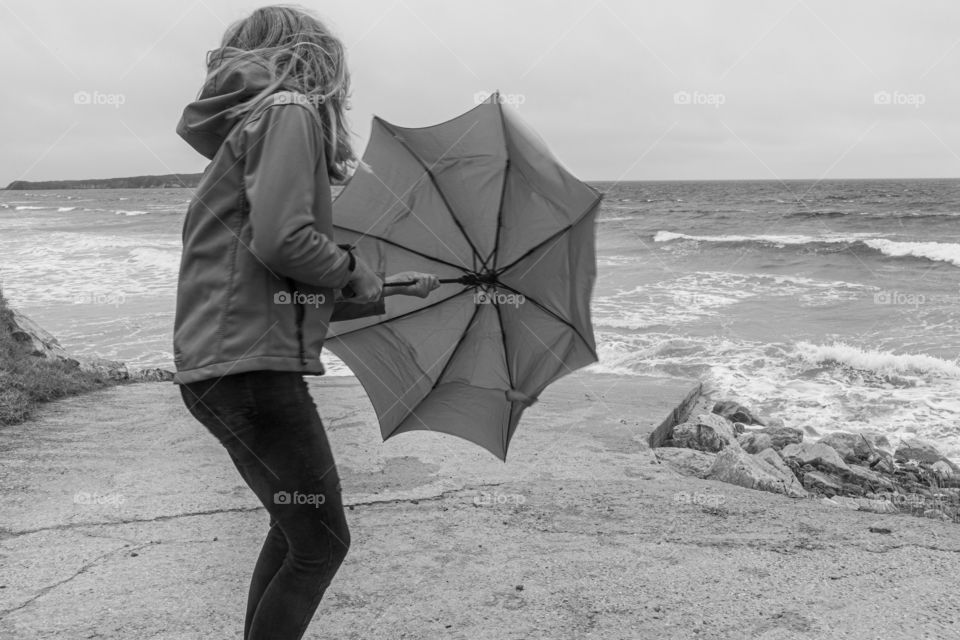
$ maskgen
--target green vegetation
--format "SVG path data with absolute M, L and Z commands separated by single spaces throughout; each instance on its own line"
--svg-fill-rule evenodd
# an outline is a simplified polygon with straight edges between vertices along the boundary
M 13 315 L 0 289 L 0 426 L 15 424 L 28 419 L 38 404 L 44 402 L 108 386 L 114 383 L 95 374 L 80 370 L 76 363 L 49 360 L 31 355 L 14 336 Z

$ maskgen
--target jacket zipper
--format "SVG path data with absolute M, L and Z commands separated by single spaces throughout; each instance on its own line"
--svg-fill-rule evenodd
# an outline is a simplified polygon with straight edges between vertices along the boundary
M 293 302 L 295 307 L 296 319 L 296 330 L 300 360 L 302 366 L 306 367 L 307 363 L 305 355 L 305 349 L 303 335 L 303 323 L 305 315 L 305 309 L 303 305 L 296 301 L 296 283 L 292 278 L 286 278 L 291 290 L 291 294 L 294 298 Z

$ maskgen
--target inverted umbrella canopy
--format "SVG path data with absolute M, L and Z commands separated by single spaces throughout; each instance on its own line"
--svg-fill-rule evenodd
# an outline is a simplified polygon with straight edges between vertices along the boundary
M 493 94 L 486 102 L 443 124 L 422 128 L 401 128 L 374 117 L 371 138 L 362 160 L 370 169 L 360 167 L 334 203 L 335 240 L 355 245 L 359 257 L 376 270 L 390 274 L 406 271 L 433 273 L 452 281 L 423 299 L 404 296 L 390 297 L 385 315 L 333 324 L 325 346 L 345 362 L 363 385 L 377 413 L 384 439 L 411 430 L 430 430 L 455 435 L 478 444 L 503 460 L 524 409 L 555 379 L 597 360 L 589 307 L 595 276 L 595 216 L 602 196 L 572 176 L 549 152 L 544 142 Z

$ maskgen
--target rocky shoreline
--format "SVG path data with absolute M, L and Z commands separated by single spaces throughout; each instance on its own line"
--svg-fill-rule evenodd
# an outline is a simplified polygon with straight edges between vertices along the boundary
M 705 399 L 692 409 L 689 419 L 652 434 L 650 443 L 660 461 L 669 464 L 683 474 L 781 494 L 797 499 L 816 499 L 837 507 L 879 513 L 902 513 L 960 523 L 960 467 L 943 455 L 933 443 L 915 438 L 905 439 L 896 446 L 883 434 L 871 431 L 831 433 L 814 442 L 805 440 L 804 432 L 773 420 L 761 419 L 736 401 L 711 402 Z
M 135 382 L 172 381 L 173 373 L 167 370 L 158 368 L 132 369 L 126 363 L 94 357 L 74 357 L 66 351 L 55 337 L 23 313 L 10 309 L 12 315 L 9 321 L 10 335 L 21 345 L 25 352 L 34 357 L 63 363 L 67 365 L 95 375 L 105 380 L 115 382 Z

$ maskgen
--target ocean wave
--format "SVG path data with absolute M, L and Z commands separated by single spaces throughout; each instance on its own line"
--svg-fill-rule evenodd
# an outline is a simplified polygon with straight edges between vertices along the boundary
M 699 236 L 660 230 L 654 236 L 654 241 L 660 243 L 681 240 L 722 244 L 751 244 L 770 245 L 778 247 L 791 246 L 826 246 L 847 245 L 851 247 L 861 247 L 876 251 L 889 257 L 910 257 L 948 263 L 960 267 L 960 244 L 953 243 L 900 241 L 873 237 L 869 234 L 855 234 L 844 236 L 833 236 L 817 237 L 802 235 L 735 235 Z
M 632 265 L 638 263 L 641 259 L 637 256 L 611 255 L 601 255 L 597 256 L 597 266 L 612 267 L 617 267 L 627 265 Z
M 140 210 L 115 210 L 114 213 L 118 215 L 132 216 L 145 215 L 149 213 L 148 211 Z
M 865 245 L 886 255 L 894 257 L 915 257 L 935 261 L 946 262 L 960 267 L 960 244 L 933 242 L 902 242 L 885 239 L 863 241 Z
M 863 349 L 840 342 L 827 345 L 818 345 L 807 342 L 801 342 L 796 344 L 797 354 L 802 360 L 815 365 L 833 364 L 889 377 L 895 375 L 918 375 L 960 379 L 960 364 L 925 354 L 898 354 L 886 351 Z
M 73 211 L 77 209 L 77 207 L 73 206 L 69 207 L 58 207 L 57 210 L 59 212 L 68 212 Z
M 52 209 L 52 207 L 48 206 L 24 205 L 15 206 L 15 210 L 45 210 Z

